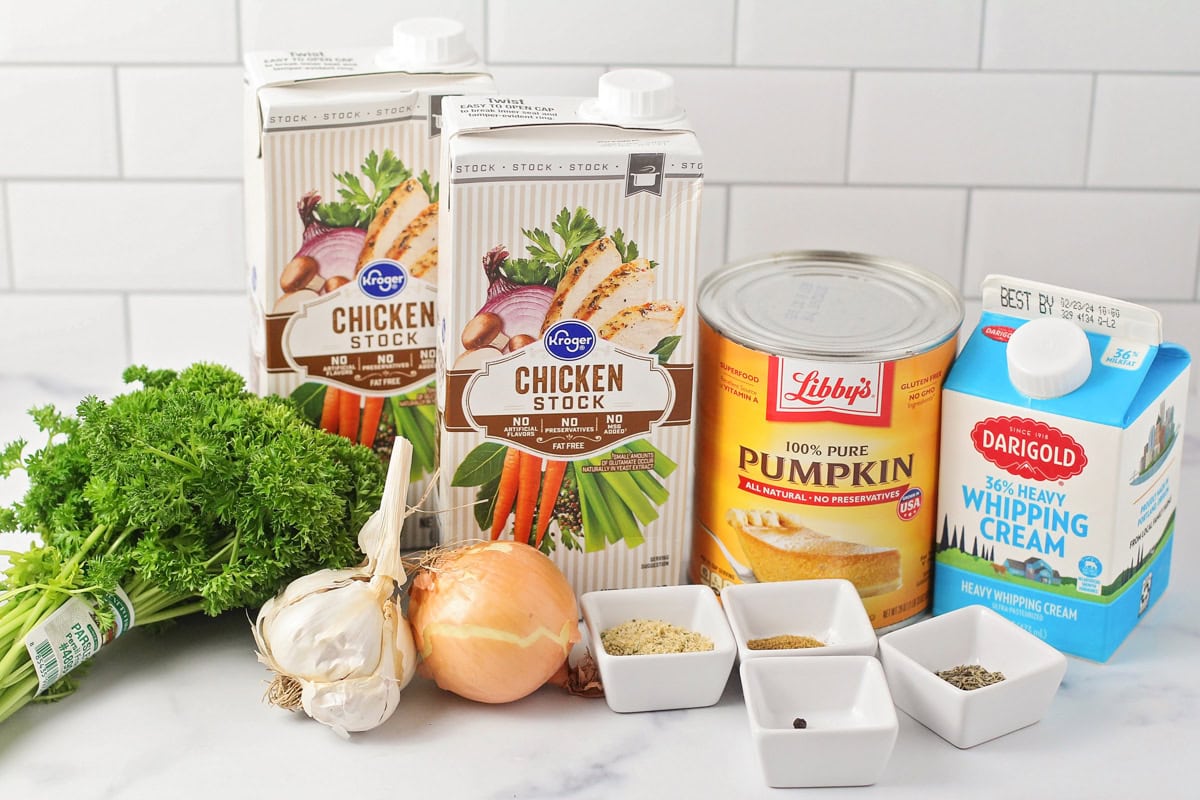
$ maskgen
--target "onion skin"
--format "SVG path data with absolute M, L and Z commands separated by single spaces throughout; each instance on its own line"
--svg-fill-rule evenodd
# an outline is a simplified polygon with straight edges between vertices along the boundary
M 478 313 L 496 313 L 503 321 L 503 331 L 510 339 L 518 335 L 527 335 L 536 340 L 540 338 L 541 328 L 554 297 L 555 290 L 548 286 L 539 285 L 519 286 L 491 297 L 480 309 Z
M 564 665 L 573 645 L 581 639 L 574 593 L 562 572 L 549 558 L 531 546 L 516 542 L 489 542 L 470 545 L 444 554 L 415 577 L 410 592 L 409 618 L 420 660 L 418 671 L 443 689 L 480 703 L 504 703 L 521 699 L 544 685 Z
M 297 251 L 296 256 L 305 256 L 313 258 L 318 263 L 318 274 L 325 279 L 337 276 L 354 279 L 357 262 L 366 238 L 366 232 L 358 228 L 346 227 L 329 229 L 310 238 L 306 238 L 301 248 Z

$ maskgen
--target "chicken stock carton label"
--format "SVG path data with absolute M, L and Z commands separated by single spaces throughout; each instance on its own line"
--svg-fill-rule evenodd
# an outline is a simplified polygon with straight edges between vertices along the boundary
M 943 408 L 934 601 L 935 614 L 973 603 L 986 604 L 1063 651 L 1096 660 L 1106 660 L 1167 586 L 1179 488 L 1182 435 L 1190 358 L 1182 348 L 1161 341 L 1158 314 L 1141 306 L 1029 281 L 991 275 L 984 283 L 984 315 L 947 378 Z M 1020 395 L 1007 379 L 1006 348 L 1010 335 L 1028 321 L 1046 315 L 1074 321 L 1085 331 L 1092 357 L 1091 373 L 1084 385 L 1062 397 L 1040 400 Z
M 550 555 L 578 593 L 599 589 L 678 584 L 684 579 L 686 535 L 690 526 L 693 366 L 698 345 L 695 308 L 702 159 L 694 134 L 685 128 L 629 128 L 600 123 L 582 114 L 587 98 L 448 98 L 444 106 L 442 267 L 438 285 L 438 399 L 442 422 L 440 496 L 450 540 L 487 538 L 524 540 Z
M 333 382 L 367 393 L 409 392 L 426 384 L 434 377 L 436 338 L 436 286 L 410 276 L 400 263 L 380 260 L 369 264 L 359 275 L 357 280 L 302 306 L 298 311 L 287 316 L 281 339 L 288 364 L 303 378 Z
M 414 466 L 408 501 L 416 506 L 436 469 L 436 309 L 439 260 L 441 107 L 447 96 L 492 92 L 491 77 L 470 68 L 441 72 L 410 72 L 384 66 L 378 49 L 354 49 L 246 53 L 245 163 L 246 241 L 252 317 L 250 387 L 257 392 L 291 397 L 311 423 L 374 449 L 386 464 L 396 435 L 412 441 Z M 413 513 L 405 523 L 404 545 L 411 548 L 437 544 L 435 516 Z

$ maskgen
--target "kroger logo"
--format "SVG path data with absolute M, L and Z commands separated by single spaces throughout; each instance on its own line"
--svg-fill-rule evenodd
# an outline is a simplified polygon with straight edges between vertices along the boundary
M 578 360 L 586 356 L 594 349 L 597 338 L 595 332 L 585 323 L 578 320 L 570 319 L 557 323 L 548 330 L 543 339 L 546 350 L 555 358 L 566 361 Z
M 408 278 L 406 271 L 400 264 L 392 261 L 381 260 L 372 262 L 359 273 L 358 284 L 362 292 L 371 297 L 379 299 L 390 297 L 400 292 L 405 288 Z

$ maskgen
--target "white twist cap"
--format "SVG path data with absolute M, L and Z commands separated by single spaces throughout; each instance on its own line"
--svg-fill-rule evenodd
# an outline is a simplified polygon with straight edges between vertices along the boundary
M 429 69 L 461 67 L 475 63 L 478 58 L 467 40 L 465 28 L 462 23 L 452 19 L 433 17 L 405 19 L 393 25 L 393 46 L 379 54 L 380 63 L 390 66 L 418 69 Z
M 647 69 L 621 69 L 608 72 L 599 79 L 597 100 L 587 105 L 585 113 L 589 116 L 617 123 L 640 124 L 659 124 L 674 121 L 682 118 L 685 112 L 676 100 L 673 77 L 659 71 Z
M 1066 395 L 1083 385 L 1090 375 L 1092 360 L 1087 336 L 1081 327 L 1069 321 L 1053 317 L 1044 317 L 1029 321 L 1015 330 L 1007 344 L 1007 359 L 1009 378 L 1015 389 L 1028 397 L 1039 399 L 1051 399 Z

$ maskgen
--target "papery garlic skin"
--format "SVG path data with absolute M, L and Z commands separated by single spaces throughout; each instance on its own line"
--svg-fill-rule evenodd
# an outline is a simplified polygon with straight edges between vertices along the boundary
M 417 658 L 412 632 L 400 606 L 400 589 L 406 580 L 399 552 L 399 534 L 404 515 L 404 497 L 412 446 L 398 438 L 389 469 L 383 507 L 363 527 L 358 538 L 368 560 L 354 569 L 324 570 L 299 578 L 262 606 L 253 628 L 259 660 L 277 673 L 277 680 L 289 686 L 282 707 L 296 708 L 295 687 L 299 687 L 298 704 L 308 715 L 342 735 L 374 728 L 388 719 L 397 708 L 401 692 L 415 673 Z

